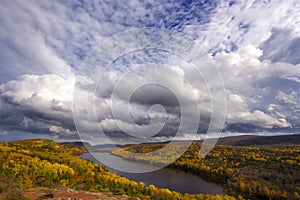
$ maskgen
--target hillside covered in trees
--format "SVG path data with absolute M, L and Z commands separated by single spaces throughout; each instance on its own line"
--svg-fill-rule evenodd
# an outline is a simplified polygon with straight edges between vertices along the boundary
M 219 145 L 215 146 L 211 152 L 202 159 L 199 158 L 199 150 L 201 146 L 201 142 L 194 142 L 183 155 L 172 164 L 167 166 L 180 169 L 198 174 L 205 179 L 212 180 L 216 182 L 223 183 L 225 189 L 225 193 L 239 198 L 252 199 L 300 199 L 300 146 L 299 141 L 295 140 L 288 144 L 284 143 L 275 145 L 273 141 L 267 146 L 265 141 L 262 146 L 239 146 Z M 113 154 L 120 156 L 126 159 L 137 160 L 142 162 L 160 165 L 172 159 L 172 153 L 165 156 L 161 154 L 138 154 L 132 156 L 129 152 L 152 152 L 163 147 L 167 148 L 167 152 L 179 152 L 184 145 L 181 141 L 170 145 L 162 144 L 127 145 L 122 148 L 114 150 Z M 275 140 L 271 136 L 270 140 Z
M 77 156 L 87 150 L 81 147 L 74 147 L 56 143 L 49 140 L 25 140 L 27 141 L 7 142 L 0 143 L 0 197 L 7 199 L 25 199 L 19 191 L 26 191 L 35 188 L 68 188 L 76 190 L 82 190 L 94 192 L 111 192 L 114 194 L 125 194 L 134 199 L 138 198 L 143 199 L 228 199 L 235 199 L 233 196 L 228 196 L 201 194 L 181 194 L 178 192 L 163 188 L 158 188 L 153 185 L 146 185 L 141 182 L 138 183 L 109 172 L 106 167 L 92 163 Z M 19 194 L 19 196 L 9 197 L 12 189 L 14 195 Z
M 163 188 L 158 188 L 153 185 L 147 185 L 141 182 L 136 182 L 109 172 L 107 168 L 80 158 L 79 154 L 86 152 L 82 145 L 61 144 L 48 140 L 38 140 L 31 140 L 0 143 L 0 199 L 24 199 L 19 191 L 29 191 L 36 188 L 70 189 L 78 191 L 83 191 L 111 193 L 117 195 L 126 194 L 129 198 L 152 199 L 300 199 L 300 144 L 294 143 L 277 145 L 249 146 L 240 146 L 218 145 L 202 160 L 198 156 L 201 142 L 194 142 L 183 155 L 168 167 L 175 168 L 198 174 L 205 179 L 223 184 L 226 195 L 192 194 L 183 194 Z M 155 144 L 125 145 L 121 149 L 115 149 L 111 152 L 126 159 L 132 159 L 156 165 L 162 164 L 172 158 L 172 153 L 181 150 L 183 142 L 176 142 L 168 147 L 168 158 L 159 155 L 148 157 L 144 155 L 129 158 L 129 152 L 153 152 L 167 144 Z M 20 195 L 13 198 L 6 198 L 12 192 Z

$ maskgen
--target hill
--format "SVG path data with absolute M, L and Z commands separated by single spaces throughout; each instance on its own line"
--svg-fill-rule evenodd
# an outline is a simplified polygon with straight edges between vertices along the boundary
M 287 135 L 271 136 L 262 136 L 250 135 L 234 136 L 221 138 L 219 139 L 217 144 L 223 145 L 242 146 L 255 146 L 276 145 L 278 148 L 278 145 L 295 144 L 300 144 L 300 134 L 295 134 L 291 135 Z
M 273 136 L 269 137 L 261 136 L 241 136 L 225 138 L 221 138 L 216 146 L 203 158 L 199 158 L 199 150 L 203 144 L 202 141 L 194 141 L 180 158 L 174 157 L 187 142 L 176 142 L 167 146 L 161 143 L 130 145 L 123 146 L 122 149 L 117 149 L 113 150 L 113 154 L 123 157 L 124 159 L 135 160 L 141 162 L 158 165 L 162 165 L 166 164 L 171 160 L 175 161 L 167 167 L 175 168 L 198 174 L 203 178 L 217 182 L 223 183 L 226 194 L 239 197 L 243 199 L 300 199 L 300 152 L 299 135 L 290 135 L 288 136 Z M 166 154 L 159 153 L 155 150 L 165 147 Z M 139 153 L 141 154 L 132 154 L 129 152 Z
M 106 167 L 90 162 L 81 158 L 77 155 L 86 152 L 81 143 L 74 143 L 80 147 L 74 147 L 74 144 L 59 144 L 50 140 L 25 140 L 13 142 L 0 142 L 0 193 L 4 199 L 25 199 L 27 192 L 35 188 L 43 188 L 56 189 L 60 190 L 66 188 L 78 191 L 86 191 L 99 193 L 111 193 L 115 195 L 126 195 L 133 199 L 143 199 L 147 200 L 154 199 L 223 199 L 232 200 L 236 198 L 230 196 L 213 195 L 203 194 L 182 194 L 178 192 L 163 188 L 158 188 L 153 185 L 146 185 L 142 182 L 136 182 L 109 172 Z

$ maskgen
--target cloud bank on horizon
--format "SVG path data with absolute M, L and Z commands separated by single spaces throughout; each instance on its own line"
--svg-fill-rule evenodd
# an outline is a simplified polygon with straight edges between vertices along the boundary
M 265 130 L 297 132 L 300 128 L 300 108 L 299 103 L 300 89 L 300 4 L 299 0 L 283 1 L 278 0 L 262 1 L 247 0 L 243 1 L 224 0 L 206 1 L 179 1 L 162 3 L 158 1 L 130 1 L 125 4 L 121 1 L 101 1 L 92 2 L 70 1 L 2 1 L 0 8 L 0 53 L 1 66 L 0 81 L 0 135 L 4 135 L 17 131 L 41 134 L 48 134 L 61 138 L 75 137 L 77 133 L 74 122 L 72 108 L 74 86 L 81 63 L 99 42 L 121 32 L 139 28 L 159 28 L 170 31 L 180 32 L 195 42 L 199 43 L 217 66 L 222 76 L 226 90 L 227 110 L 224 131 L 233 132 L 253 132 Z M 114 120 L 111 105 L 111 98 L 116 84 L 132 66 L 148 63 L 149 67 L 141 71 L 134 71 L 131 76 L 122 80 L 122 91 L 114 95 L 118 97 L 114 104 L 116 109 L 122 111 L 125 102 L 123 96 L 136 86 L 137 81 L 145 80 L 149 81 L 160 80 L 174 86 L 174 93 L 184 100 L 185 109 L 189 111 L 189 103 L 194 102 L 201 102 L 200 111 L 199 133 L 205 132 L 211 116 L 210 97 L 203 80 L 195 80 L 188 71 L 185 63 L 171 55 L 155 52 L 138 51 L 119 58 L 101 79 L 101 83 L 96 95 L 97 111 L 97 124 L 91 119 L 95 113 L 89 113 L 84 109 L 92 106 L 93 102 L 82 102 L 82 113 L 81 126 L 85 127 L 85 134 L 91 136 L 98 133 L 96 128 L 99 124 L 108 135 L 118 135 L 121 131 L 118 124 L 133 132 L 149 122 L 149 107 L 154 104 L 162 104 L 165 110 L 153 110 L 151 118 L 167 121 L 158 138 L 172 135 L 178 126 L 180 113 L 178 102 L 172 92 L 157 86 L 149 86 L 136 91 L 131 100 L 130 109 L 132 120 L 123 115 Z M 95 95 L 88 87 L 83 87 L 81 95 Z M 95 79 L 87 79 L 87 86 L 96 84 Z M 198 84 L 198 87 L 188 87 L 187 80 Z M 207 81 L 213 82 L 213 77 Z

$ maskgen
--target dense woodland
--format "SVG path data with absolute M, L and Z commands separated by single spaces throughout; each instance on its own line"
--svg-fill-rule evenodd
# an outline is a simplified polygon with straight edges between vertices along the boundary
M 45 187 L 50 188 L 68 188 L 96 192 L 111 192 L 115 194 L 125 194 L 133 198 L 148 199 L 300 199 L 300 148 L 299 144 L 282 145 L 278 148 L 265 146 L 261 147 L 246 147 L 218 145 L 204 158 L 200 159 L 198 155 L 201 142 L 193 142 L 186 152 L 172 164 L 168 167 L 177 168 L 198 174 L 204 178 L 224 185 L 226 196 L 202 194 L 183 194 L 163 188 L 158 188 L 153 185 L 145 185 L 142 181 L 138 183 L 109 172 L 106 167 L 81 159 L 78 155 L 86 151 L 84 148 L 63 144 L 59 144 L 49 140 L 28 140 L 13 142 L 0 142 L 0 193 L 5 194 L 12 190 L 18 189 L 25 191 L 31 188 Z M 165 156 L 154 151 L 161 148 L 166 144 L 127 145 L 121 149 L 114 149 L 113 154 L 127 158 L 158 165 L 173 159 L 174 152 L 181 151 L 184 145 L 178 142 L 167 146 Z M 141 156 L 129 157 L 130 152 L 153 152 L 149 154 L 141 154 Z M 14 199 L 21 199 L 19 196 Z
M 111 192 L 115 194 L 125 194 L 133 198 L 148 199 L 235 199 L 234 197 L 228 196 L 201 194 L 183 194 L 163 188 L 158 188 L 153 185 L 146 185 L 141 182 L 138 183 L 109 172 L 105 167 L 90 162 L 80 158 L 77 155 L 86 151 L 85 149 L 78 147 L 72 147 L 54 142 L 49 140 L 26 140 L 28 141 L 8 142 L 4 142 L 0 143 L 0 195 L 5 194 L 3 199 L 22 199 L 21 193 L 16 192 L 16 189 L 23 191 L 33 188 L 43 187 L 50 188 L 69 188 L 79 190 L 83 190 L 95 192 Z M 19 196 L 8 196 L 12 194 L 14 195 L 19 194 Z
M 300 144 L 289 144 L 279 145 L 278 148 L 271 146 L 249 147 L 217 145 L 211 152 L 202 159 L 198 157 L 201 142 L 193 142 L 189 148 L 182 156 L 169 166 L 198 174 L 202 177 L 223 184 L 225 189 L 225 193 L 241 199 L 300 199 Z M 181 151 L 182 143 L 174 143 L 170 145 L 160 144 L 128 145 L 120 149 L 114 150 L 113 153 L 128 159 L 132 159 L 148 163 L 160 165 L 172 158 L 172 154 L 167 154 L 156 153 L 156 150 L 165 147 L 167 152 L 172 152 Z M 143 152 L 145 154 L 132 156 L 130 152 Z M 148 151 L 153 153 L 146 154 Z

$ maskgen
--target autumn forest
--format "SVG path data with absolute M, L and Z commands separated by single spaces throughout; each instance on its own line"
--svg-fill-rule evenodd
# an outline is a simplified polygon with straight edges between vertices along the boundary
M 60 144 L 50 140 L 38 140 L 31 140 L 0 143 L 0 190 L 2 199 L 26 199 L 19 191 L 25 191 L 35 188 L 68 188 L 93 192 L 109 192 L 116 195 L 124 194 L 133 199 L 247 199 L 300 199 L 300 146 L 296 144 L 287 144 L 276 146 L 240 146 L 218 145 L 207 155 L 201 160 L 198 155 L 201 142 L 194 142 L 183 155 L 168 167 L 179 169 L 197 174 L 205 179 L 222 184 L 226 195 L 194 194 L 184 194 L 164 188 L 159 188 L 153 185 L 147 185 L 142 182 L 136 182 L 109 172 L 106 167 L 90 162 L 79 157 L 79 155 L 87 150 L 82 146 L 77 147 L 65 144 Z M 141 145 L 126 145 L 119 149 L 112 149 L 112 154 L 120 156 L 125 159 L 132 159 L 154 165 L 162 164 L 167 159 L 159 155 L 155 156 L 128 157 L 130 152 L 153 152 L 166 144 L 143 144 Z M 183 143 L 179 142 L 169 146 L 169 151 L 177 151 Z

